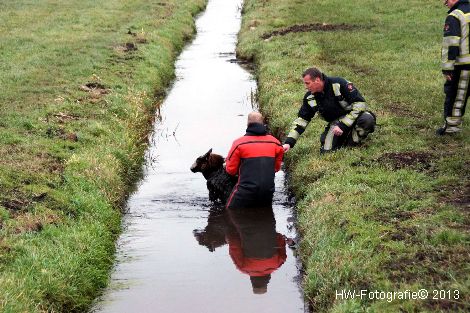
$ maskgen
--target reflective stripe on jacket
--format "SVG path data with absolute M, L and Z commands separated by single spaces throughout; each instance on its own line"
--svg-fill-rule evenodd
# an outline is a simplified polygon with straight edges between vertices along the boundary
M 441 55 L 442 57 L 442 70 L 445 72 L 454 70 L 456 65 L 466 69 L 470 69 L 470 44 L 469 40 L 470 24 L 470 5 L 468 0 L 460 0 L 449 10 L 445 21 Z

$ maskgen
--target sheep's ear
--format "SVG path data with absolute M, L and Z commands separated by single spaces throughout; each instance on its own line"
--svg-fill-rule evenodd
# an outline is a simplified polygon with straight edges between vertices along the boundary
M 212 152 L 212 148 L 202 157 L 206 158 L 210 157 L 209 156 Z

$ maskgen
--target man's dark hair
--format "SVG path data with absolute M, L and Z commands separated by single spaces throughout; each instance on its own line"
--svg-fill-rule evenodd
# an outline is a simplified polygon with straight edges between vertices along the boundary
M 322 72 L 318 69 L 314 67 L 312 67 L 307 69 L 303 72 L 302 77 L 304 77 L 308 75 L 310 76 L 312 80 L 319 78 L 323 80 L 323 76 Z

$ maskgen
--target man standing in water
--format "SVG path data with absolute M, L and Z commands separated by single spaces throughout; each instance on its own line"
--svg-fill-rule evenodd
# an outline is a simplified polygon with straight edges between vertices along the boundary
M 444 106 L 444 116 L 445 124 L 441 128 L 437 129 L 436 134 L 440 136 L 460 132 L 462 120 L 469 95 L 470 68 L 469 23 L 470 4 L 468 0 L 445 0 L 444 3 L 449 9 L 447 17 L 445 21 L 442 48 L 442 71 L 446 80 L 444 84 L 445 99 Z
M 280 170 L 284 152 L 279 140 L 271 135 L 267 134 L 267 130 L 265 125 L 263 116 L 257 112 L 251 112 L 248 116 L 246 134 L 234 141 L 226 159 L 226 170 L 229 175 L 238 175 L 238 181 L 233 189 L 226 206 L 228 208 L 247 208 L 271 206 L 275 187 L 274 182 L 275 172 Z
M 303 103 L 298 113 L 298 118 L 293 122 L 293 126 L 288 135 L 283 146 L 286 152 L 295 145 L 296 141 L 305 130 L 312 118 L 318 113 L 328 124 L 320 138 L 321 144 L 320 153 L 333 151 L 348 145 L 356 145 L 363 141 L 370 133 L 374 132 L 376 121 L 375 115 L 369 111 L 363 97 L 352 83 L 340 77 L 329 77 L 324 74 L 318 69 L 313 67 L 306 69 L 302 76 L 304 84 L 307 91 L 303 99 Z

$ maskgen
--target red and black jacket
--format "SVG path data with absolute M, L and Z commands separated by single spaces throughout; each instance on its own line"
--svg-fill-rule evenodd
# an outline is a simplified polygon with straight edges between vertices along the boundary
M 258 258 L 250 257 L 244 254 L 242 244 L 239 238 L 235 237 L 229 237 L 227 240 L 229 247 L 229 253 L 237 269 L 243 273 L 253 276 L 264 276 L 270 274 L 280 268 L 287 259 L 286 250 L 286 242 L 284 236 L 276 232 L 276 246 L 272 246 L 273 252 L 270 257 Z
M 264 125 L 257 123 L 252 123 L 248 125 L 246 135 L 234 141 L 226 159 L 226 170 L 229 175 L 238 175 L 238 181 L 232 192 L 227 203 L 227 207 L 234 208 L 254 207 L 262 205 L 270 205 L 274 191 L 274 180 L 275 172 L 280 171 L 284 151 L 278 139 L 268 134 Z

